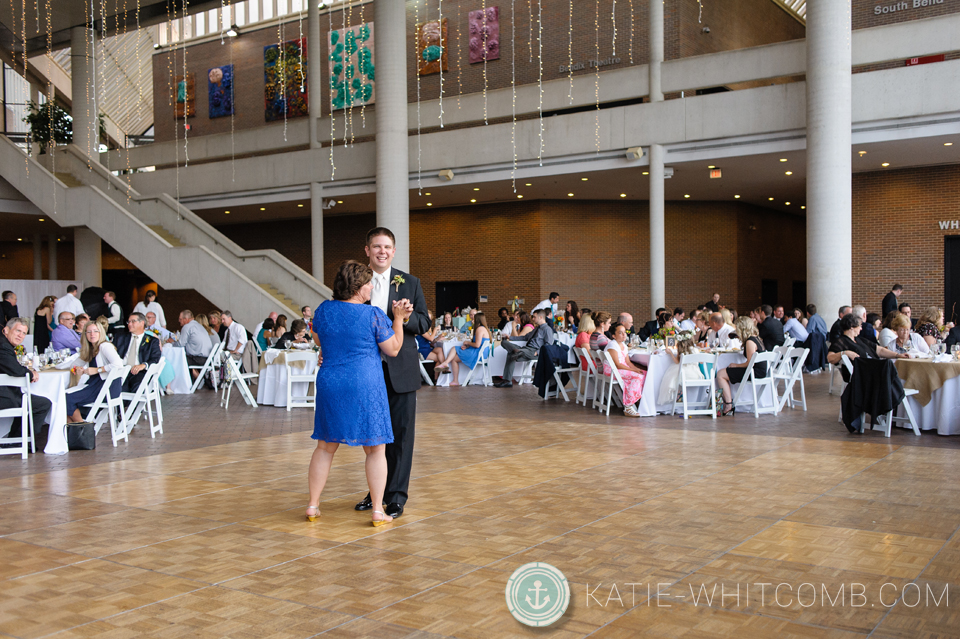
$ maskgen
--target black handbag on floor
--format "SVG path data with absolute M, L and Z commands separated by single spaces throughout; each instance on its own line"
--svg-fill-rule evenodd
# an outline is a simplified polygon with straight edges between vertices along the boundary
M 96 447 L 96 438 L 95 425 L 92 423 L 79 423 L 71 424 L 66 424 L 67 432 L 68 450 L 94 450 Z

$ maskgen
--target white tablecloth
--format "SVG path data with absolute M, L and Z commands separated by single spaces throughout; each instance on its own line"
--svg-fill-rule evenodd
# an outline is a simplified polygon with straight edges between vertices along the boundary
M 184 348 L 170 344 L 163 345 L 162 354 L 166 361 L 166 366 L 171 367 L 175 377 L 169 384 L 166 390 L 171 394 L 190 394 L 193 380 L 189 371 Z
M 261 405 L 271 405 L 279 407 L 285 407 L 287 403 L 287 372 L 286 365 L 270 363 L 278 357 L 281 351 L 274 349 L 270 349 L 263 355 L 268 365 L 260 371 L 257 389 L 257 402 Z M 295 396 L 306 396 L 310 391 L 310 384 L 305 382 L 294 382 L 292 392 Z M 304 374 L 316 373 L 317 367 L 316 360 L 314 359 L 306 362 L 306 367 L 303 371 Z
M 32 353 L 33 349 L 33 334 L 27 334 L 22 341 L 22 345 L 27 353 Z
M 932 393 L 930 402 L 925 406 L 921 406 L 914 396 L 908 397 L 904 400 L 909 403 L 918 426 L 922 430 L 936 430 L 939 435 L 960 435 L 960 376 L 947 380 L 941 387 Z M 907 417 L 904 410 L 901 406 L 898 410 L 898 416 Z M 909 423 L 899 421 L 898 426 L 909 428 Z
M 51 401 L 51 408 L 46 420 L 49 424 L 47 443 L 44 452 L 48 454 L 57 455 L 68 453 L 66 437 L 66 410 L 65 391 L 70 378 L 70 371 L 49 371 L 41 373 L 38 381 L 31 386 L 31 394 L 45 397 Z M 13 418 L 0 419 L 0 436 L 5 436 L 9 431 Z M 35 424 L 35 436 L 41 429 L 41 424 Z

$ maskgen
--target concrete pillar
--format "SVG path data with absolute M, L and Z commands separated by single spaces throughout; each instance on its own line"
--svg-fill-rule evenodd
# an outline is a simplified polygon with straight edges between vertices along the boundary
M 101 240 L 96 234 L 86 227 L 75 227 L 74 234 L 75 273 L 74 279 L 82 282 L 83 287 L 102 287 Z
M 48 249 L 49 254 L 48 257 L 48 279 L 53 280 L 59 279 L 58 278 L 57 251 L 58 247 L 57 237 L 54 235 L 49 235 L 48 240 L 49 244 Z
M 842 305 L 852 303 L 852 240 L 851 83 L 851 0 L 809 0 L 807 4 L 806 21 L 807 194 L 806 217 L 807 300 L 816 304 L 827 317 Z
M 649 38 L 650 50 L 648 66 L 649 76 L 649 101 L 656 102 L 664 100 L 661 88 L 661 63 L 664 58 L 664 47 L 663 4 L 662 0 L 650 0 L 649 9 Z
M 388 228 L 396 235 L 396 253 L 393 265 L 401 270 L 409 271 L 409 211 L 407 101 L 406 36 L 406 20 L 404 0 L 377 0 L 374 4 L 374 22 L 376 26 L 377 87 L 376 148 L 376 186 L 377 224 Z
M 665 209 L 664 198 L 664 149 L 662 145 L 655 144 L 650 146 L 649 153 L 649 216 L 650 238 L 650 283 L 651 315 L 657 308 L 665 306 L 665 230 L 664 213 Z
M 42 236 L 36 233 L 33 237 L 33 279 L 38 280 L 43 280 L 42 271 Z
M 311 205 L 311 241 L 312 263 L 312 275 L 323 284 L 324 278 L 324 253 L 323 220 L 323 195 L 321 183 L 313 182 L 310 185 Z M 306 301 L 304 303 L 314 304 L 317 302 Z
M 92 161 L 99 161 L 98 116 L 98 106 L 92 82 L 96 72 L 95 59 L 95 32 L 85 27 L 74 27 L 70 29 L 71 41 L 71 78 L 72 100 L 71 114 L 73 118 L 73 141 Z
M 310 149 L 317 149 L 321 147 L 318 137 L 318 121 L 321 116 L 322 108 L 322 76 L 319 71 L 327 63 L 321 58 L 322 52 L 321 41 L 322 37 L 319 12 L 319 0 L 308 0 L 308 34 L 307 41 L 308 65 L 312 71 L 308 76 L 309 131 Z M 316 260 L 313 265 L 316 269 Z

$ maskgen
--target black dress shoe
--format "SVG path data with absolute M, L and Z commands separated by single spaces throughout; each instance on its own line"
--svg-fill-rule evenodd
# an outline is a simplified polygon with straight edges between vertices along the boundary
M 500 388 L 505 388 L 512 387 L 513 383 L 510 381 L 504 381 L 496 384 L 493 386 Z
M 372 509 L 372 503 L 370 497 L 368 496 L 361 501 L 355 505 L 355 510 L 360 511 L 364 511 Z
M 395 519 L 399 517 L 403 514 L 403 505 L 398 503 L 391 503 L 386 506 L 384 510 L 385 514 Z

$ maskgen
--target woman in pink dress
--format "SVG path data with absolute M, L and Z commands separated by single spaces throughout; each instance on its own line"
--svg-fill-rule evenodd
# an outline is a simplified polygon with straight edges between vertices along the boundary
M 579 327 L 580 331 L 576 338 L 574 348 L 585 348 L 589 349 L 589 344 L 591 335 L 596 329 L 595 325 L 591 316 L 587 315 L 581 318 Z M 584 357 L 580 356 L 582 370 L 587 372 L 588 366 Z
M 624 415 L 631 417 L 640 417 L 636 405 L 641 398 L 646 376 L 646 372 L 635 365 L 629 358 L 628 348 L 626 344 L 627 336 L 625 327 L 621 325 L 616 328 L 613 341 L 608 343 L 605 349 L 610 355 L 618 370 L 624 386 L 623 393 Z M 604 363 L 604 374 L 608 376 L 612 374 L 610 366 Z

